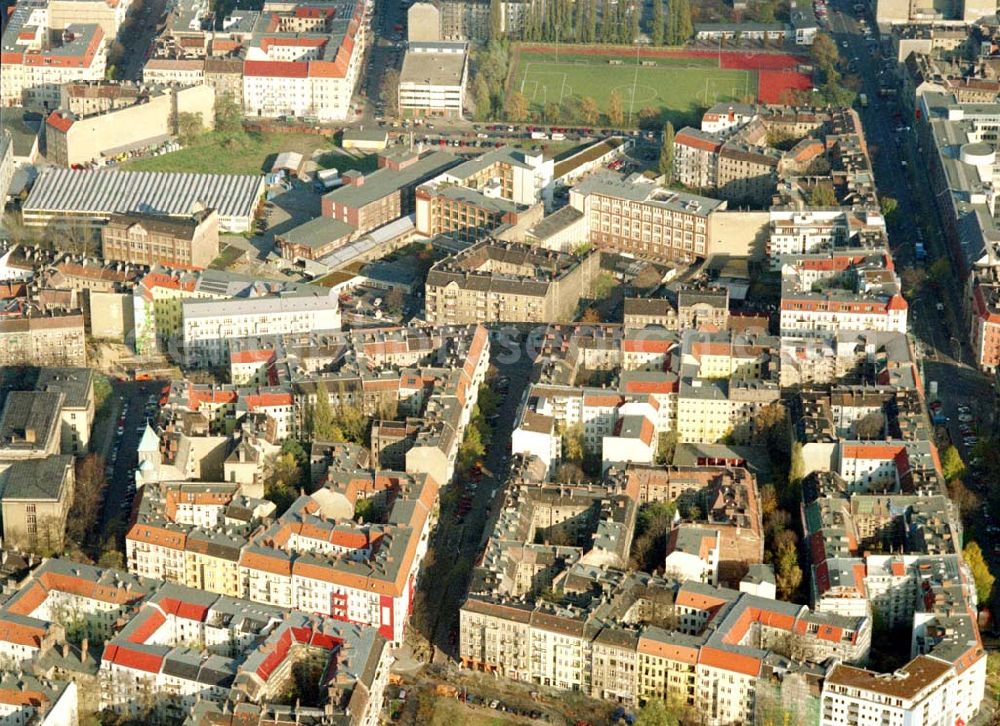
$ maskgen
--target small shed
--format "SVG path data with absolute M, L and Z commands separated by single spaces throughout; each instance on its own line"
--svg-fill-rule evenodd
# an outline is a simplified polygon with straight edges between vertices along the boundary
M 384 150 L 388 144 L 388 134 L 383 128 L 367 129 L 361 127 L 356 129 L 344 129 L 342 136 L 342 147 L 345 149 L 354 149 L 362 151 L 374 152 Z
M 271 168 L 271 172 L 279 172 L 284 171 L 291 175 L 298 175 L 303 165 L 303 155 L 296 152 L 283 152 L 278 154 Z

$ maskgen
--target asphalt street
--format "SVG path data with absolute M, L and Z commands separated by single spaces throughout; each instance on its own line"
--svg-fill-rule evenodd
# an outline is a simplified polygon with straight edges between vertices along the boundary
M 866 38 L 856 19 L 846 14 L 849 3 L 839 0 L 830 15 L 831 30 L 842 56 L 855 59 L 869 105 L 859 110 L 871 156 L 880 197 L 894 197 L 898 203 L 898 210 L 889 234 L 890 244 L 897 270 L 912 266 L 930 266 L 936 257 L 947 256 L 937 210 L 933 204 L 926 162 L 919 150 L 912 119 L 907 118 L 895 98 L 884 98 L 879 95 L 880 87 L 889 83 L 892 77 L 876 54 L 878 43 Z M 992 410 L 992 393 L 989 379 L 969 365 L 973 361 L 962 319 L 961 285 L 945 281 L 942 285 L 924 284 L 917 295 L 908 297 L 911 332 L 916 345 L 924 355 L 924 383 L 935 382 L 949 422 L 949 432 L 967 461 L 970 454 L 958 430 L 958 405 L 969 405 L 977 414 L 980 426 L 988 426 Z M 929 255 L 925 262 L 916 261 L 915 242 L 924 239 Z
M 137 450 L 147 419 L 145 408 L 151 391 L 159 391 L 159 385 L 152 383 L 116 382 L 113 386 L 113 395 L 117 397 L 116 408 L 117 413 L 112 428 L 113 432 L 109 450 L 105 455 L 107 465 L 112 466 L 112 473 L 108 480 L 105 496 L 100 518 L 100 527 L 103 532 L 116 516 L 128 522 L 131 512 L 130 484 L 134 482 L 134 469 L 137 464 Z M 128 407 L 124 423 L 120 426 L 120 412 L 127 401 Z
M 166 0 L 144 0 L 129 9 L 128 16 L 131 22 L 120 34 L 119 40 L 125 46 L 126 52 L 117 76 L 123 80 L 141 81 L 147 54 L 157 36 L 158 28 L 166 10 Z
M 492 442 L 482 460 L 483 476 L 477 483 L 458 474 L 449 486 L 461 491 L 469 509 L 458 518 L 450 508 L 442 507 L 440 522 L 435 530 L 431 545 L 435 552 L 434 570 L 424 574 L 420 585 L 428 590 L 425 605 L 434 616 L 431 637 L 435 662 L 446 663 L 452 658 L 457 658 L 458 630 L 458 613 L 467 593 L 472 568 L 478 562 L 503 498 L 503 489 L 509 465 L 509 445 L 517 411 L 530 378 L 532 359 L 522 344 L 505 346 L 492 341 L 491 348 L 491 361 L 497 372 L 487 383 L 501 394 L 501 402 L 493 423 Z

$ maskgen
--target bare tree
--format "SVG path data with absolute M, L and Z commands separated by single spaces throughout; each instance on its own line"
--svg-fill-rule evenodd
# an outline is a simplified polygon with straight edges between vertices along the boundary
M 869 440 L 879 439 L 883 438 L 885 429 L 885 417 L 881 411 L 874 411 L 857 420 L 854 425 L 855 434 L 858 439 Z

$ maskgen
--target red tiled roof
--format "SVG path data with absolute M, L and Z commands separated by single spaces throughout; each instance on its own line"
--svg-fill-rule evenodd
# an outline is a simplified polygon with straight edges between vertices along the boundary
M 759 675 L 761 663 L 760 659 L 750 656 L 706 646 L 701 649 L 699 660 L 699 664 L 756 677 Z
M 162 659 L 159 655 L 131 649 L 117 644 L 108 644 L 104 650 L 103 659 L 125 667 L 157 674 L 162 667 Z
M 716 152 L 722 147 L 720 142 L 702 138 L 699 136 L 685 133 L 682 131 L 675 135 L 675 143 L 696 148 L 703 151 Z
M 158 601 L 158 605 L 166 612 L 180 618 L 194 621 L 205 622 L 209 608 L 206 606 L 186 602 L 173 598 L 166 597 Z
M 245 61 L 244 66 L 244 75 L 250 77 L 274 77 L 297 78 L 306 78 L 309 74 L 309 64 L 302 62 L 264 61 Z
M 263 350 L 254 350 L 236 351 L 231 354 L 231 362 L 237 364 L 267 362 L 273 359 L 275 354 L 273 350 L 267 349 Z
M 63 133 L 67 133 L 75 121 L 72 118 L 65 116 L 57 111 L 51 112 L 46 121 L 47 125 L 48 125 Z

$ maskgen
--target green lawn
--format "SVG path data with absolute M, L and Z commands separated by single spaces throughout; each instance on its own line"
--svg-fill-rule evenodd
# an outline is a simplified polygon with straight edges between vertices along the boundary
M 716 102 L 756 97 L 757 81 L 754 71 L 719 69 L 714 59 L 682 59 L 674 58 L 654 59 L 655 67 L 637 64 L 635 56 L 621 55 L 622 65 L 611 65 L 608 57 L 567 56 L 561 53 L 557 61 L 554 54 L 525 53 L 520 56 L 513 87 L 525 95 L 533 112 L 540 113 L 547 102 L 557 102 L 565 109 L 568 104 L 578 103 L 585 97 L 593 97 L 602 111 L 607 111 L 610 95 L 616 90 L 621 97 L 627 121 L 630 111 L 632 126 L 637 123 L 636 117 L 640 110 L 650 108 L 661 110 L 677 126 L 696 123 L 703 111 Z
M 438 698 L 435 702 L 434 714 L 430 722 L 430 726 L 452 726 L 457 723 L 466 726 L 515 726 L 526 723 L 527 719 L 509 718 L 499 712 L 487 710 L 483 707 L 472 708 L 452 698 Z
M 178 151 L 160 156 L 141 158 L 123 164 L 122 168 L 126 170 L 237 174 L 259 174 L 272 163 L 278 153 L 288 151 L 301 153 L 308 159 L 316 149 L 330 150 L 334 146 L 329 139 L 319 135 L 274 133 L 225 134 L 220 132 L 210 132 L 202 135 L 190 145 Z

